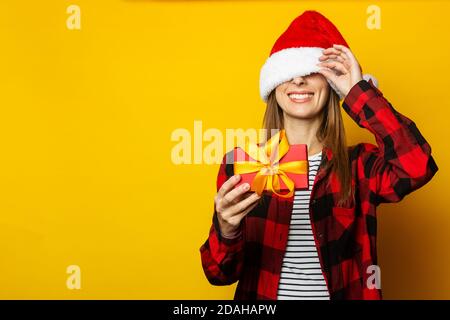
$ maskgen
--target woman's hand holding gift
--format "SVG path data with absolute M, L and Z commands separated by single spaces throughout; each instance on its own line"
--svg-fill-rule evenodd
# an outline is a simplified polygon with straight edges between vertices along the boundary
M 241 221 L 245 216 L 249 212 L 259 203 L 255 202 L 261 197 L 256 192 L 248 193 L 250 186 L 247 182 L 236 188 L 233 187 L 240 181 L 240 175 L 234 175 L 225 181 L 214 198 L 215 206 L 222 235 L 226 237 L 231 237 L 239 232 L 238 231 Z

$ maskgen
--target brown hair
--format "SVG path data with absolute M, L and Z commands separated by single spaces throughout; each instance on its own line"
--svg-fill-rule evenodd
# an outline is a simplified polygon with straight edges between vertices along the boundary
M 351 183 L 351 171 L 345 133 L 341 111 L 339 103 L 339 97 L 334 90 L 330 88 L 328 100 L 322 111 L 321 119 L 321 123 L 317 133 L 316 133 L 318 140 L 331 149 L 333 156 L 331 160 L 326 163 L 336 175 L 341 185 L 340 192 L 338 196 L 338 205 L 342 205 L 345 201 L 354 196 Z M 263 121 L 263 128 L 267 130 L 266 138 L 270 140 L 271 134 L 271 129 L 284 129 L 283 111 L 276 101 L 275 89 L 268 95 L 267 106 Z

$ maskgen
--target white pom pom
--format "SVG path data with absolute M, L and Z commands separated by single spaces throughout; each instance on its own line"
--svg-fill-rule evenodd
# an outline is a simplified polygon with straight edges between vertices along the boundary
M 373 75 L 369 74 L 364 74 L 363 77 L 363 79 L 367 81 L 372 80 L 372 82 L 374 85 L 374 86 L 378 88 L 378 81 Z

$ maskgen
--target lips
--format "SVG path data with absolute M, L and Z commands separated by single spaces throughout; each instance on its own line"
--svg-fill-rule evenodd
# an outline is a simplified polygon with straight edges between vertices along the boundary
M 314 94 L 314 92 L 305 90 L 300 90 L 296 91 L 291 91 L 287 93 L 288 95 L 296 93 L 294 94 L 302 94 L 309 93 Z
M 311 100 L 314 94 L 313 92 L 307 91 L 294 91 L 289 93 L 288 92 L 288 96 L 291 100 L 292 101 L 298 103 L 306 102 Z

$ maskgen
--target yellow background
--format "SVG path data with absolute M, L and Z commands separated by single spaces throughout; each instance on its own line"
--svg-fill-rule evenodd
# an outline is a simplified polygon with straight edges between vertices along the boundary
M 450 298 L 450 219 L 447 200 L 449 184 L 448 120 L 449 116 L 448 77 L 450 70 L 448 41 L 450 1 L 316 1 L 127 1 L 123 0 L 23 1 L 0 1 L 0 132 L 1 146 L 0 169 L 0 298 L 55 299 L 187 299 L 232 298 L 236 284 L 226 287 L 214 287 L 208 283 L 201 268 L 199 248 L 206 239 L 211 222 L 217 165 L 173 165 L 170 156 L 175 143 L 170 140 L 171 132 L 179 127 L 193 131 L 194 120 L 202 120 L 204 129 L 249 128 L 260 126 L 264 110 L 258 91 L 259 71 L 276 39 L 294 18 L 306 9 L 317 9 L 337 25 L 366 72 L 374 74 L 380 82 L 380 89 L 397 110 L 413 119 L 430 144 L 440 170 L 431 182 L 399 203 L 379 206 L 379 254 L 382 288 L 386 299 Z M 358 127 L 344 114 L 349 143 L 375 142 L 370 133 Z M 66 288 L 67 265 L 79 265 L 81 269 L 81 290 L 70 290 Z M 72 3 L 81 7 L 81 30 L 66 29 L 67 8 Z M 366 8 L 372 4 L 381 6 L 381 30 L 368 30 Z

